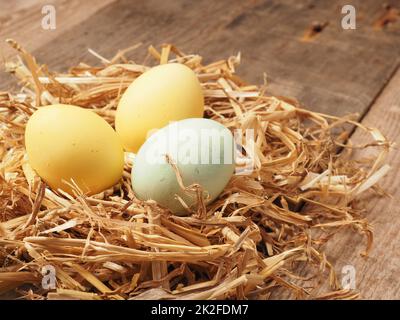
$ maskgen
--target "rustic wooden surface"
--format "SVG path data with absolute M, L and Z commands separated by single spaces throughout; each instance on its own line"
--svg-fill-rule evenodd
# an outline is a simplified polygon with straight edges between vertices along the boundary
M 221 0 L 217 1 L 205 0 L 190 1 L 180 0 L 95 0 L 91 1 L 69 0 L 22 0 L 12 1 L 0 0 L 0 47 L 2 56 L 9 57 L 14 54 L 4 43 L 5 38 L 14 38 L 37 57 L 39 61 L 59 71 L 78 61 L 95 62 L 94 58 L 86 52 L 89 47 L 106 57 L 110 57 L 119 49 L 141 42 L 143 46 L 135 55 L 135 59 L 142 59 L 149 44 L 158 45 L 165 42 L 172 42 L 186 52 L 200 53 L 208 61 L 224 58 L 240 51 L 243 58 L 239 74 L 250 82 L 259 83 L 263 82 L 263 71 L 267 74 L 270 93 L 294 97 L 310 109 L 340 115 L 357 112 L 363 122 L 380 127 L 389 138 L 398 142 L 400 114 L 400 71 L 396 71 L 400 64 L 400 17 L 396 8 L 400 9 L 399 0 L 301 0 Z M 393 195 L 393 199 L 369 199 L 368 204 L 368 217 L 375 227 L 375 245 L 368 260 L 359 256 L 361 250 L 360 239 L 351 234 L 335 239 L 328 249 L 330 259 L 335 262 L 339 273 L 342 266 L 348 264 L 353 265 L 357 273 L 357 288 L 364 299 L 400 299 L 400 286 L 398 280 L 400 257 L 397 251 L 400 241 L 398 231 L 400 227 L 399 210 L 395 203 L 400 193 L 398 182 L 400 165 L 396 149 L 391 156 L 392 172 L 382 185 Z M 353 4 L 357 11 L 357 30 L 343 30 L 341 26 L 341 7 L 346 4 Z M 57 30 L 43 30 L 41 26 L 41 7 L 46 4 L 54 4 L 57 14 Z M 314 22 L 322 24 L 324 28 L 308 41 L 304 41 L 304 36 Z M 8 90 L 16 84 L 2 71 L 0 77 L 0 90 Z M 392 21 L 386 25 L 384 17 L 390 11 Z M 358 141 L 362 141 L 366 138 L 356 130 L 355 134 Z
M 399 183 L 400 175 L 400 160 L 398 156 L 400 140 L 400 69 L 399 69 L 364 118 L 363 123 L 368 126 L 374 126 L 380 128 L 392 142 L 396 144 L 395 148 L 389 156 L 387 160 L 393 168 L 381 184 L 385 191 L 391 194 L 393 198 L 372 198 L 366 199 L 366 217 L 374 228 L 375 243 L 371 253 L 367 259 L 360 256 L 355 248 L 359 248 L 358 244 L 363 240 L 352 232 L 342 234 L 327 246 L 328 258 L 336 265 L 336 270 L 340 275 L 342 266 L 351 265 L 355 267 L 356 275 L 356 287 L 363 299 L 400 299 L 400 283 L 399 279 L 400 261 L 399 245 L 400 241 L 400 210 L 399 203 L 400 187 Z M 354 134 L 354 142 L 361 145 L 371 141 L 367 133 L 357 130 Z M 371 148 L 363 153 L 371 155 Z

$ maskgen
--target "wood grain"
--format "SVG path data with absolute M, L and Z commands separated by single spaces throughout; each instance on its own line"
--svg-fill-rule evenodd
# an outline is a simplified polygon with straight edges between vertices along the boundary
M 41 36 L 48 42 L 32 51 L 40 61 L 61 70 L 82 60 L 92 62 L 96 61 L 86 51 L 90 48 L 109 58 L 117 50 L 143 41 L 143 49 L 137 59 L 142 59 L 147 45 L 171 42 L 188 52 L 195 52 L 205 56 L 207 61 L 223 58 L 241 51 L 243 55 L 243 65 L 238 72 L 250 82 L 262 83 L 263 71 L 268 73 L 270 93 L 294 97 L 311 109 L 340 115 L 356 112 L 363 114 L 392 75 L 399 62 L 400 42 L 397 25 L 378 31 L 373 28 L 373 23 L 383 12 L 382 2 L 374 0 L 353 1 L 271 0 L 233 1 L 229 0 L 211 1 L 160 0 L 136 1 L 121 0 L 105 5 L 107 0 L 95 0 L 104 5 L 96 13 L 83 18 L 75 18 L 78 22 L 67 28 L 57 31 L 57 36 L 48 36 L 49 31 L 42 31 Z M 354 3 L 359 16 L 357 30 L 343 30 L 340 25 L 341 17 L 340 8 L 345 3 Z M 327 26 L 311 42 L 302 41 L 304 33 L 314 21 L 327 22 Z M 56 12 L 74 11 L 66 8 Z M 24 26 L 20 24 L 17 30 L 23 30 Z M 26 21 L 28 29 L 32 21 Z
M 172 42 L 187 52 L 199 53 L 209 62 L 242 51 L 243 61 L 239 73 L 250 82 L 262 83 L 264 70 L 268 74 L 269 91 L 274 94 L 294 97 L 310 109 L 340 115 L 359 111 L 364 123 L 382 128 L 389 138 L 399 143 L 400 99 L 400 72 L 395 73 L 400 63 L 400 21 L 391 23 L 378 30 L 373 26 L 385 11 L 384 2 L 400 8 L 398 1 L 354 0 L 300 0 L 251 0 L 247 1 L 231 0 L 210 1 L 206 0 L 189 1 L 181 0 L 138 0 L 134 2 L 126 0 L 96 0 L 83 2 L 78 0 L 52 0 L 45 3 L 55 5 L 57 12 L 57 29 L 52 31 L 43 30 L 40 25 L 42 0 L 18 1 L 13 2 L 0 0 L 0 48 L 3 55 L 8 56 L 12 53 L 3 43 L 4 38 L 15 38 L 36 56 L 40 62 L 60 71 L 83 60 L 93 63 L 98 61 L 87 53 L 88 47 L 109 58 L 118 50 L 139 42 L 143 42 L 143 47 L 133 54 L 136 60 L 144 59 L 147 45 L 151 44 L 158 45 L 165 42 Z M 399 196 L 399 162 L 396 149 L 389 158 L 393 168 L 390 175 L 384 180 L 383 187 L 393 194 L 393 199 L 368 199 L 367 216 L 375 227 L 375 246 L 368 259 L 359 257 L 361 238 L 351 233 L 345 233 L 335 239 L 327 248 L 328 256 L 334 263 L 339 274 L 343 265 L 354 264 L 357 274 L 357 286 L 362 298 L 371 299 L 400 298 L 400 290 L 397 273 L 400 268 L 400 258 L 397 250 L 399 242 L 400 212 L 395 203 Z M 343 30 L 340 25 L 341 17 L 340 9 L 345 4 L 355 5 L 357 12 L 357 30 Z M 313 22 L 321 23 L 326 26 L 309 41 L 304 41 L 303 36 Z M 2 72 L 0 76 L 0 89 L 10 90 L 10 77 Z M 366 137 L 356 130 L 354 138 L 361 143 Z
M 399 280 L 400 260 L 399 246 L 400 242 L 400 208 L 398 203 L 400 198 L 400 160 L 398 155 L 400 142 L 400 69 L 390 82 L 364 119 L 363 123 L 368 126 L 380 128 L 390 141 L 395 144 L 392 149 L 387 161 L 393 168 L 380 184 L 384 190 L 391 194 L 392 198 L 382 198 L 374 197 L 370 194 L 363 199 L 366 206 L 366 216 L 374 228 L 374 246 L 368 258 L 360 257 L 363 242 L 361 237 L 355 236 L 354 232 L 347 232 L 339 234 L 327 247 L 328 258 L 336 265 L 336 271 L 340 274 L 343 266 L 348 265 L 354 266 L 356 271 L 356 288 L 360 293 L 362 299 L 400 299 L 400 284 Z M 372 140 L 367 134 L 357 129 L 352 140 L 357 144 L 363 144 Z M 363 155 L 367 156 L 373 153 L 369 148 Z
M 388 81 L 399 62 L 400 39 L 394 31 L 375 32 L 372 27 L 376 14 L 381 11 L 381 3 L 377 1 L 347 1 L 356 4 L 357 12 L 365 17 L 359 22 L 356 30 L 343 30 L 341 26 L 340 1 L 268 1 L 242 14 L 238 20 L 208 45 L 212 48 L 208 55 L 212 56 L 228 49 L 239 50 L 243 52 L 245 67 L 245 77 L 259 83 L 261 75 L 259 71 L 266 71 L 270 81 L 269 89 L 272 93 L 295 97 L 302 103 L 311 109 L 338 115 L 354 112 L 364 113 L 384 84 Z M 310 42 L 301 42 L 305 31 L 313 21 L 328 22 L 328 26 Z
M 41 0 L 17 1 L 6 1 L 2 0 L 0 3 L 0 47 L 3 53 L 7 56 L 12 52 L 3 41 L 8 38 L 13 38 L 19 42 L 27 49 L 32 51 L 38 48 L 48 45 L 52 50 L 56 49 L 48 42 L 60 36 L 67 30 L 79 24 L 105 6 L 113 2 L 115 0 L 93 0 L 89 2 L 74 0 L 53 0 L 45 2 Z M 53 5 L 56 10 L 56 30 L 44 30 L 41 23 L 44 16 L 41 11 L 44 5 Z
M 398 249 L 400 242 L 400 208 L 398 204 L 400 197 L 400 160 L 398 156 L 398 147 L 400 143 L 400 90 L 400 69 L 399 69 L 380 95 L 364 118 L 362 123 L 366 126 L 379 128 L 382 132 L 394 145 L 386 162 L 392 167 L 388 175 L 383 178 L 378 185 L 392 197 L 379 197 L 370 192 L 359 199 L 360 206 L 365 209 L 365 216 L 374 229 L 374 245 L 368 257 L 361 256 L 366 244 L 366 238 L 352 230 L 344 230 L 336 234 L 334 238 L 329 241 L 324 249 L 328 259 L 334 266 L 340 284 L 345 274 L 344 266 L 353 266 L 355 271 L 356 289 L 362 299 L 400 299 L 400 284 L 398 280 L 398 273 L 400 269 L 400 254 Z M 365 131 L 357 129 L 352 136 L 353 145 L 362 145 L 372 141 L 371 137 Z M 353 158 L 365 157 L 376 155 L 377 150 L 370 149 L 354 150 Z M 279 290 L 272 295 L 271 299 L 291 299 L 296 298 L 287 291 Z M 313 296 L 322 295 L 330 291 L 327 283 L 321 283 L 317 289 L 312 292 Z M 304 277 L 310 276 L 309 269 L 301 264 L 296 272 Z
M 52 41 L 57 38 L 62 36 L 65 31 L 78 25 L 105 6 L 113 2 L 115 0 L 94 0 L 90 1 L 68 0 L 52 0 L 44 2 L 41 0 L 33 0 L 25 1 L 21 0 L 13 1 L 0 0 L 0 53 L 3 59 L 7 59 L 15 55 L 15 51 L 8 46 L 4 41 L 8 38 L 13 38 L 29 51 L 34 52 L 40 51 L 46 48 L 54 55 L 60 55 L 58 48 L 52 45 Z M 43 30 L 41 23 L 44 16 L 41 12 L 42 8 L 45 4 L 54 6 L 56 10 L 56 30 Z M 5 90 L 10 90 L 10 85 L 15 83 L 9 74 L 5 74 L 2 65 L 0 75 L 0 89 Z M 67 67 L 65 62 L 62 67 Z

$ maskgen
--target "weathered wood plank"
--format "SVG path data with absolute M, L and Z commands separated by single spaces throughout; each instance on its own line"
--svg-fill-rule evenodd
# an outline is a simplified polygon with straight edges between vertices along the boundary
M 7 55 L 12 52 L 4 42 L 5 38 L 14 38 L 22 44 L 27 50 L 33 50 L 46 45 L 52 40 L 62 35 L 65 31 L 74 27 L 104 7 L 116 0 L 95 0 L 90 2 L 85 2 L 74 0 L 56 0 L 45 2 L 37 0 L 25 1 L 3 1 L 0 2 L 0 46 L 2 53 Z M 48 4 L 53 5 L 56 11 L 56 29 L 52 30 L 46 30 L 42 28 L 42 19 L 44 16 L 41 11 L 43 6 Z M 49 47 L 53 50 L 55 49 L 50 43 Z
M 51 67 L 66 68 L 66 58 L 69 65 L 83 60 L 97 62 L 97 60 L 87 53 L 87 48 L 91 48 L 105 56 L 113 56 L 117 50 L 141 42 L 143 46 L 139 53 L 134 55 L 138 59 L 146 57 L 146 47 L 151 44 L 157 45 L 167 42 L 172 42 L 187 51 L 196 51 L 201 48 L 207 49 L 206 43 L 212 33 L 218 33 L 220 29 L 247 8 L 253 6 L 252 2 L 233 1 L 232 3 L 226 0 L 214 2 L 203 0 L 193 2 L 180 0 L 164 1 L 160 0 L 136 1 L 134 5 L 130 0 L 120 0 L 112 5 L 108 6 L 78 26 L 72 28 L 53 41 L 52 46 L 59 48 L 61 54 L 57 56 L 51 53 L 51 50 L 39 50 L 35 53 L 42 60 L 48 62 Z M 213 60 L 217 57 L 209 57 L 208 60 Z M 226 57 L 226 52 L 220 57 Z
M 378 31 L 373 28 L 374 21 L 381 15 L 384 9 L 379 1 L 371 0 L 362 1 L 352 0 L 345 4 L 355 4 L 359 18 L 356 30 L 343 30 L 340 23 L 342 16 L 340 11 L 343 1 L 288 0 L 222 1 L 213 2 L 202 0 L 192 2 L 180 0 L 163 1 L 157 0 L 134 2 L 122 0 L 100 9 L 97 13 L 60 33 L 47 44 L 36 49 L 34 53 L 41 61 L 63 70 L 69 65 L 82 60 L 93 61 L 86 51 L 89 47 L 106 56 L 111 56 L 116 50 L 141 41 L 145 45 L 173 42 L 186 51 L 200 53 L 209 61 L 239 52 L 243 52 L 243 65 L 239 72 L 250 82 L 262 83 L 263 71 L 267 72 L 270 82 L 269 90 L 274 94 L 292 96 L 311 109 L 341 115 L 352 112 L 364 113 L 384 85 L 390 78 L 399 62 L 400 44 L 398 25 Z M 313 21 L 328 22 L 327 26 L 311 42 L 302 41 L 303 35 Z
M 349 275 L 348 270 L 342 268 L 349 266 L 354 268 L 356 289 L 359 293 L 361 299 L 400 299 L 400 284 L 398 280 L 398 273 L 400 269 L 400 255 L 399 251 L 400 237 L 400 208 L 398 204 L 400 197 L 400 161 L 398 157 L 398 146 L 400 142 L 400 90 L 400 68 L 394 76 L 373 105 L 362 122 L 365 126 L 380 128 L 382 132 L 394 145 L 386 162 L 392 167 L 387 176 L 382 179 L 379 184 L 393 198 L 381 197 L 369 193 L 360 198 L 360 204 L 365 210 L 365 216 L 374 229 L 374 245 L 368 257 L 361 256 L 361 252 L 365 249 L 365 238 L 353 231 L 347 229 L 336 234 L 334 238 L 329 241 L 324 249 L 328 259 L 334 265 L 340 284 L 344 276 Z M 363 145 L 371 141 L 369 134 L 362 130 L 357 129 L 352 136 L 353 145 Z M 366 157 L 376 154 L 376 149 L 368 149 L 354 150 L 353 158 Z M 293 295 L 286 291 L 279 290 L 273 294 L 272 299 L 294 299 Z M 323 283 L 311 293 L 316 296 L 329 292 L 328 283 Z M 303 276 L 307 276 L 309 270 L 303 266 L 299 266 L 297 273 Z
M 379 30 L 374 29 L 373 25 L 383 12 L 382 2 L 373 0 L 327 1 L 305 0 L 301 1 L 287 0 L 232 1 L 224 0 L 212 2 L 204 0 L 192 2 L 180 0 L 168 0 L 132 1 L 96 0 L 90 2 L 55 0 L 57 11 L 57 28 L 54 32 L 41 29 L 40 2 L 35 0 L 28 4 L 18 1 L 16 5 L 0 3 L 3 9 L 14 10 L 12 15 L 0 14 L 0 41 L 13 36 L 44 63 L 61 70 L 82 60 L 95 61 L 86 52 L 86 48 L 92 48 L 108 58 L 117 50 L 141 41 L 145 45 L 173 42 L 185 51 L 200 53 L 209 61 L 225 57 L 239 51 L 243 52 L 243 65 L 239 72 L 250 82 L 262 82 L 262 71 L 267 71 L 270 83 L 269 89 L 273 94 L 293 96 L 312 109 L 337 114 L 352 112 L 365 113 L 393 74 L 399 64 L 400 42 L 400 21 Z M 360 239 L 352 233 L 346 234 L 332 242 L 328 248 L 329 258 L 336 264 L 339 275 L 343 265 L 351 264 L 355 266 L 357 273 L 357 286 L 363 298 L 400 298 L 400 291 L 395 272 L 400 268 L 400 258 L 396 251 L 399 241 L 399 209 L 394 205 L 399 192 L 397 180 L 400 163 L 393 152 L 390 159 L 393 169 L 383 186 L 394 195 L 394 200 L 381 200 L 371 199 L 368 203 L 368 217 L 375 226 L 375 247 L 367 260 L 358 256 Z M 400 113 L 399 96 L 400 75 L 398 71 L 395 76 L 364 119 L 365 123 L 382 128 L 391 139 L 398 142 Z M 340 26 L 340 9 L 343 4 L 354 4 L 359 17 L 356 30 L 342 30 Z M 313 21 L 329 23 L 311 42 L 301 41 L 304 33 Z M 7 89 L 9 84 L 8 79 L 3 73 L 0 77 L 0 88 Z M 366 138 L 356 131 L 356 138 L 360 143 Z M 1 42 L 1 49 L 7 53 L 6 49 Z M 398 4 L 397 0 L 384 2 Z
M 72 28 L 78 25 L 105 6 L 116 0 L 96 0 L 90 1 L 68 0 L 55 0 L 44 2 L 39 0 L 21 1 L 8 1 L 2 0 L 0 3 L 0 51 L 1 57 L 8 58 L 15 55 L 15 51 L 8 46 L 4 41 L 8 38 L 12 38 L 16 40 L 25 48 L 29 51 L 42 50 L 45 48 L 54 55 L 60 55 L 58 48 L 52 45 L 52 41 L 58 37 L 62 37 L 63 33 Z M 44 30 L 41 23 L 44 16 L 42 13 L 42 7 L 47 4 L 52 4 L 56 10 L 56 30 Z M 10 90 L 9 85 L 13 82 L 9 75 L 4 73 L 3 68 L 1 66 L 0 79 L 0 90 Z M 65 61 L 63 67 L 67 66 Z
M 347 1 L 346 4 L 354 4 L 359 16 L 357 30 L 343 30 L 341 26 L 342 15 L 340 11 L 343 1 L 267 1 L 244 13 L 208 44 L 210 48 L 209 56 L 220 55 L 224 50 L 243 51 L 245 77 L 260 83 L 261 77 L 260 71 L 265 70 L 270 80 L 269 91 L 276 94 L 292 96 L 311 109 L 341 115 L 350 112 L 363 113 L 382 87 L 390 78 L 399 62 L 400 38 L 394 30 L 375 31 L 372 26 L 373 22 L 382 10 L 380 1 Z M 327 26 L 311 42 L 301 42 L 304 32 L 313 21 L 328 22 Z
M 398 202 L 400 198 L 400 160 L 398 156 L 398 147 L 400 143 L 400 68 L 376 102 L 363 120 L 363 125 L 380 128 L 390 141 L 396 143 L 387 161 L 393 167 L 380 184 L 393 198 L 380 198 L 369 196 L 364 198 L 366 206 L 366 216 L 374 228 L 374 246 L 368 258 L 363 258 L 359 254 L 362 249 L 359 237 L 350 232 L 342 233 L 340 237 L 336 237 L 327 247 L 328 257 L 335 264 L 339 275 L 343 266 L 348 265 L 354 266 L 356 273 L 356 288 L 360 293 L 362 299 L 400 299 L 400 284 L 398 280 L 398 275 L 400 268 L 400 254 L 399 250 L 400 238 L 400 208 Z M 371 140 L 366 133 L 357 129 L 352 138 L 355 144 L 364 144 Z M 370 149 L 361 151 L 366 156 L 370 155 L 373 151 Z

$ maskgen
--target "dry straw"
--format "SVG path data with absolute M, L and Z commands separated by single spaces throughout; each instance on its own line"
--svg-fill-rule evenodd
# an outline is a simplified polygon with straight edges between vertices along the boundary
M 147 62 L 151 57 L 155 63 L 179 62 L 187 65 L 196 72 L 204 90 L 207 117 L 220 122 L 230 129 L 255 129 L 255 146 L 243 145 L 246 155 L 254 160 L 255 170 L 251 175 L 234 176 L 218 200 L 206 207 L 199 202 L 197 211 L 185 217 L 174 216 L 152 201 L 142 202 L 134 196 L 130 183 L 131 160 L 127 157 L 124 176 L 118 185 L 98 195 L 89 197 L 78 193 L 74 197 L 49 189 L 27 164 L 24 146 L 24 128 L 30 115 L 41 106 L 60 102 L 90 108 L 112 124 L 119 97 L 132 81 L 150 67 L 126 59 L 126 53 L 138 46 L 122 51 L 109 60 L 91 51 L 101 62 L 95 67 L 81 63 L 64 74 L 52 73 L 12 40 L 7 40 L 19 53 L 19 58 L 5 67 L 20 80 L 21 90 L 17 93 L 0 92 L 0 293 L 30 299 L 263 299 L 277 296 L 283 290 L 289 290 L 294 297 L 330 299 L 357 297 L 357 293 L 342 289 L 331 264 L 326 258 L 322 247 L 336 232 L 345 228 L 365 234 L 367 240 L 366 255 L 372 243 L 371 227 L 354 204 L 361 192 L 379 191 L 376 184 L 389 168 L 384 162 L 390 144 L 377 129 L 367 128 L 349 118 L 340 118 L 312 112 L 302 108 L 295 101 L 266 95 L 264 87 L 247 84 L 234 73 L 241 55 L 204 65 L 199 55 L 187 55 L 170 45 L 163 45 L 160 51 L 150 46 Z M 345 129 L 349 124 L 371 133 L 371 142 L 364 146 L 352 146 Z M 56 289 L 42 289 L 42 267 L 51 264 L 56 270 Z M 357 148 L 375 147 L 378 151 L 376 158 L 353 159 L 351 151 Z M 331 287 L 321 296 L 315 296 L 313 287 L 325 279 Z

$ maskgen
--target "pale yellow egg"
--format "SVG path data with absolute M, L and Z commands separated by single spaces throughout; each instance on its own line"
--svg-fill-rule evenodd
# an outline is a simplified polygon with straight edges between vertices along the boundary
M 124 147 L 127 151 L 136 152 L 152 132 L 156 129 L 161 128 L 167 125 L 171 122 L 188 118 L 202 117 L 204 110 L 204 99 L 202 89 L 195 73 L 188 67 L 182 64 L 176 63 L 171 63 L 154 67 L 140 76 L 130 85 L 121 98 L 119 102 L 115 120 L 116 130 L 120 137 Z
M 75 106 L 59 104 L 41 107 L 32 115 L 27 124 L 25 134 L 25 142 L 29 164 L 46 183 L 54 190 L 60 189 L 71 194 L 72 190 L 71 184 L 75 183 L 84 194 L 94 194 L 102 191 L 116 184 L 122 176 L 124 161 L 124 154 L 122 145 L 115 131 L 104 119 L 92 111 Z

